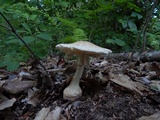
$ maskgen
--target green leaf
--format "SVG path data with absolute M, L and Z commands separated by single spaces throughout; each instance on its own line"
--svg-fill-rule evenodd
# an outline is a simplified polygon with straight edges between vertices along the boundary
M 4 43 L 10 44 L 14 43 L 18 43 L 19 45 L 20 41 L 19 39 L 11 39 L 7 41 Z
M 6 66 L 6 62 L 1 60 L 0 63 L 0 67 L 5 67 Z
M 47 55 L 47 51 L 40 49 L 42 50 L 36 50 L 35 53 L 39 56 L 37 57 L 43 58 Z
M 106 43 L 113 44 L 115 44 L 115 40 L 111 39 L 106 39 Z
M 27 23 L 22 23 L 23 27 L 31 34 L 32 34 L 31 30 Z
M 33 36 L 24 36 L 23 39 L 25 42 L 26 43 L 28 44 L 33 42 L 35 39 Z M 23 44 L 22 41 L 21 44 Z
M 122 26 L 124 29 L 127 28 L 128 24 L 127 26 L 127 21 L 125 20 L 120 19 L 119 21 L 122 25 Z
M 6 62 L 7 64 L 7 70 L 11 71 L 16 70 L 19 66 L 19 62 L 15 60 L 10 61 L 12 60 L 10 60 Z
M 15 54 L 14 52 L 11 52 L 10 54 L 7 54 L 4 56 L 4 59 L 0 61 L 0 67 L 7 67 L 7 70 L 11 71 L 16 70 L 19 67 L 19 62 L 15 58 L 13 58 L 13 56 Z M 14 57 L 15 57 L 15 56 Z
M 87 40 L 87 35 L 86 37 L 85 33 L 82 29 L 78 28 L 76 28 L 75 30 L 74 28 L 73 34 L 75 34 L 71 37 L 77 41 L 80 40 Z
M 106 39 L 106 43 L 111 44 L 116 44 L 120 46 L 125 46 L 127 44 L 125 42 L 119 39 L 115 38 L 113 39 Z
M 131 20 L 128 22 L 128 25 L 131 31 L 137 31 L 137 27 L 135 23 Z
M 125 42 L 119 39 L 116 39 L 116 44 L 120 46 L 125 46 L 127 44 Z
M 61 1 L 60 4 L 62 7 L 69 7 L 67 6 L 71 3 L 65 1 Z
M 138 19 L 144 18 L 143 17 L 143 16 L 136 12 L 132 12 L 131 16 L 134 17 L 138 17 Z
M 38 15 L 30 15 L 30 20 L 34 21 L 35 19 L 36 21 L 37 16 Z
M 40 38 L 45 40 L 52 41 L 51 34 L 47 33 L 42 33 L 35 35 Z

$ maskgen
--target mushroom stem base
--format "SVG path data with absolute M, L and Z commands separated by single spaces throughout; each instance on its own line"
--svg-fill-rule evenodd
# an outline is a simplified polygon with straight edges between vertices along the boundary
M 77 69 L 71 82 L 69 86 L 64 89 L 63 94 L 63 98 L 66 99 L 70 100 L 74 100 L 80 97 L 81 95 L 82 97 L 82 91 L 79 85 L 80 79 L 82 75 L 84 68 L 84 64 L 79 64 L 83 62 L 80 61 L 85 61 L 82 59 L 84 58 L 80 56 L 79 59 Z

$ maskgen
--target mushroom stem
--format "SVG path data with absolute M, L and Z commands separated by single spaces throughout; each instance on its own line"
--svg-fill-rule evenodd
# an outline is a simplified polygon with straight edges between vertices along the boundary
M 84 65 L 77 64 L 77 69 L 70 84 L 71 85 L 79 85 L 80 79 L 84 70 Z
M 63 97 L 64 99 L 73 100 L 81 96 L 82 95 L 82 91 L 79 85 L 80 79 L 83 73 L 84 67 L 84 66 L 87 62 L 88 60 L 88 56 L 80 55 L 78 59 L 77 68 L 77 69 L 69 86 L 66 88 L 65 89 L 63 92 Z

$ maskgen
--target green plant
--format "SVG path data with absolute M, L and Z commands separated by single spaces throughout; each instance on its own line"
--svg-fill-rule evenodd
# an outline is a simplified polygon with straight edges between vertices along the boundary
M 62 1 L 44 0 L 40 1 L 34 0 L 29 1 L 15 0 L 12 1 L 8 0 L 5 1 L 0 1 L 1 9 L 0 7 L 0 12 L 2 12 L 12 24 L 18 33 L 24 40 L 31 49 L 39 58 L 43 58 L 54 51 L 54 46 L 58 43 L 62 42 L 69 43 L 81 40 L 88 40 L 98 45 L 109 48 L 116 52 L 127 51 L 132 50 L 134 45 L 138 45 L 136 47 L 140 49 L 144 41 L 144 45 L 145 43 L 143 35 L 147 34 L 146 41 L 147 39 L 146 45 L 150 48 L 159 50 L 159 40 L 160 36 L 159 31 L 160 30 L 159 23 L 159 3 L 156 7 L 157 11 L 154 11 L 155 18 L 152 17 L 152 14 L 149 14 L 153 7 L 152 1 L 117 0 L 90 0 L 86 1 L 82 0 L 76 0 L 68 1 L 60 0 Z M 0 36 L 1 34 L 0 43 L 0 66 L 6 66 L 9 70 L 13 70 L 17 68 L 19 62 L 23 61 L 27 61 L 31 56 L 31 55 L 24 45 L 9 29 L 4 19 L 0 19 Z M 8 60 L 12 61 L 16 61 L 15 66 L 7 63 Z M 147 22 L 147 25 L 145 25 L 147 16 L 153 19 Z M 10 56 L 16 56 L 16 59 L 9 57 Z M 145 31 L 142 29 L 146 27 Z

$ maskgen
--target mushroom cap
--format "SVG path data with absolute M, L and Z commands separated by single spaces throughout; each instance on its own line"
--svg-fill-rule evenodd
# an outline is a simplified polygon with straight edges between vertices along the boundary
M 86 41 L 79 41 L 74 43 L 68 44 L 60 44 L 56 45 L 56 49 L 57 48 L 68 54 L 85 54 L 93 56 L 98 55 L 100 55 L 112 53 L 112 51 L 108 49 L 100 47 L 90 42 Z

